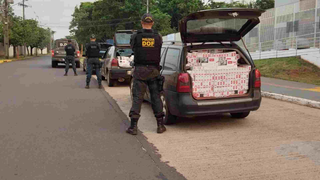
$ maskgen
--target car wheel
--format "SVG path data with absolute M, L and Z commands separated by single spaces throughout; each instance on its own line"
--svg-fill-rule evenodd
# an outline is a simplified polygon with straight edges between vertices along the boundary
M 110 87 L 114 86 L 114 81 L 110 79 L 110 73 L 111 72 L 107 71 L 107 81 L 108 87 Z
M 57 67 L 57 63 L 56 62 L 52 62 L 52 68 L 56 68 Z
M 80 62 L 76 62 L 76 68 L 80 68 Z
M 163 111 L 165 116 L 164 117 L 164 124 L 166 125 L 175 124 L 177 121 L 177 116 L 175 116 L 171 114 L 167 105 L 167 103 L 165 97 L 163 93 L 162 92 L 160 97 L 163 105 Z
M 250 110 L 249 112 L 235 113 L 230 113 L 233 118 L 237 118 L 242 119 L 240 118 L 245 118 L 250 114 Z

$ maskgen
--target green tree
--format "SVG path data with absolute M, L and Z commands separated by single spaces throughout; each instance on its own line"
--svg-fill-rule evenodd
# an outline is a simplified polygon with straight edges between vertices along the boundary
M 28 19 L 24 21 L 25 35 L 25 41 L 28 47 L 29 46 L 31 49 L 31 51 L 30 54 L 28 49 L 28 54 L 33 55 L 33 48 L 38 47 L 40 33 L 39 31 L 38 22 L 36 20 Z
M 37 46 L 38 44 L 37 49 L 38 47 L 41 51 L 41 54 L 43 54 L 43 49 L 48 47 L 49 43 L 50 45 L 51 35 L 51 29 L 49 28 L 46 29 L 39 27 L 39 34 L 38 41 Z
M 167 14 L 171 16 L 171 28 L 173 28 L 176 30 L 178 30 L 178 25 L 180 20 L 184 17 L 191 13 L 196 12 L 205 8 L 203 2 L 200 0 L 157 0 L 155 4 L 155 6 L 159 7 L 160 11 Z
M 274 8 L 275 3 L 274 0 L 256 0 L 255 4 L 255 8 L 265 10 L 269 9 Z
M 14 48 L 14 56 L 18 55 L 17 54 L 16 49 L 17 46 L 19 46 L 23 45 L 24 31 L 23 25 L 23 21 L 21 17 L 15 16 L 11 18 L 9 34 L 10 40 L 9 38 L 10 46 L 11 44 Z

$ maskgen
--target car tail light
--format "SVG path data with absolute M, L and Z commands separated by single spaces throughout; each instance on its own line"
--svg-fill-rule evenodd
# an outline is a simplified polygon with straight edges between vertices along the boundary
M 255 71 L 255 88 L 260 88 L 261 86 L 261 74 L 259 70 L 257 68 Z
M 77 57 L 80 57 L 80 51 L 77 51 Z
M 113 60 L 112 58 L 111 66 L 118 66 L 118 61 L 115 57 Z
M 51 50 L 52 56 L 53 57 L 55 53 L 54 54 L 54 50 Z
M 190 81 L 189 74 L 187 73 L 180 73 L 178 77 L 177 88 L 177 92 L 190 92 Z

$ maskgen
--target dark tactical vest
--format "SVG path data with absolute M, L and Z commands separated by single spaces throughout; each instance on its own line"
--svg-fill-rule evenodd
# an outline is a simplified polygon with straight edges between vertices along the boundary
M 75 49 L 72 44 L 68 44 L 65 48 L 65 49 L 67 56 L 74 56 L 75 54 Z
M 87 46 L 87 57 L 90 58 L 96 58 L 100 57 L 100 53 L 99 55 L 100 49 L 99 44 L 95 42 L 90 42 Z
M 152 30 L 147 30 L 143 29 L 138 31 L 134 40 L 135 41 L 134 46 L 134 61 L 135 65 L 152 65 L 159 66 L 160 60 L 162 41 L 160 36 L 156 31 Z

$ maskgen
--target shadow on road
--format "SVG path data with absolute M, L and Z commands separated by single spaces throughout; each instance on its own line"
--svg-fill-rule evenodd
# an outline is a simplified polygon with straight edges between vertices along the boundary
M 170 125 L 170 126 L 181 129 L 189 129 L 191 128 L 197 130 L 197 129 L 206 130 L 218 129 L 220 130 L 224 128 L 238 128 L 244 126 L 246 126 L 247 122 L 246 119 L 236 119 L 231 117 L 230 114 L 218 114 L 220 115 L 208 116 L 201 116 L 189 118 L 181 118 L 183 117 L 178 118 L 177 123 L 173 125 Z

